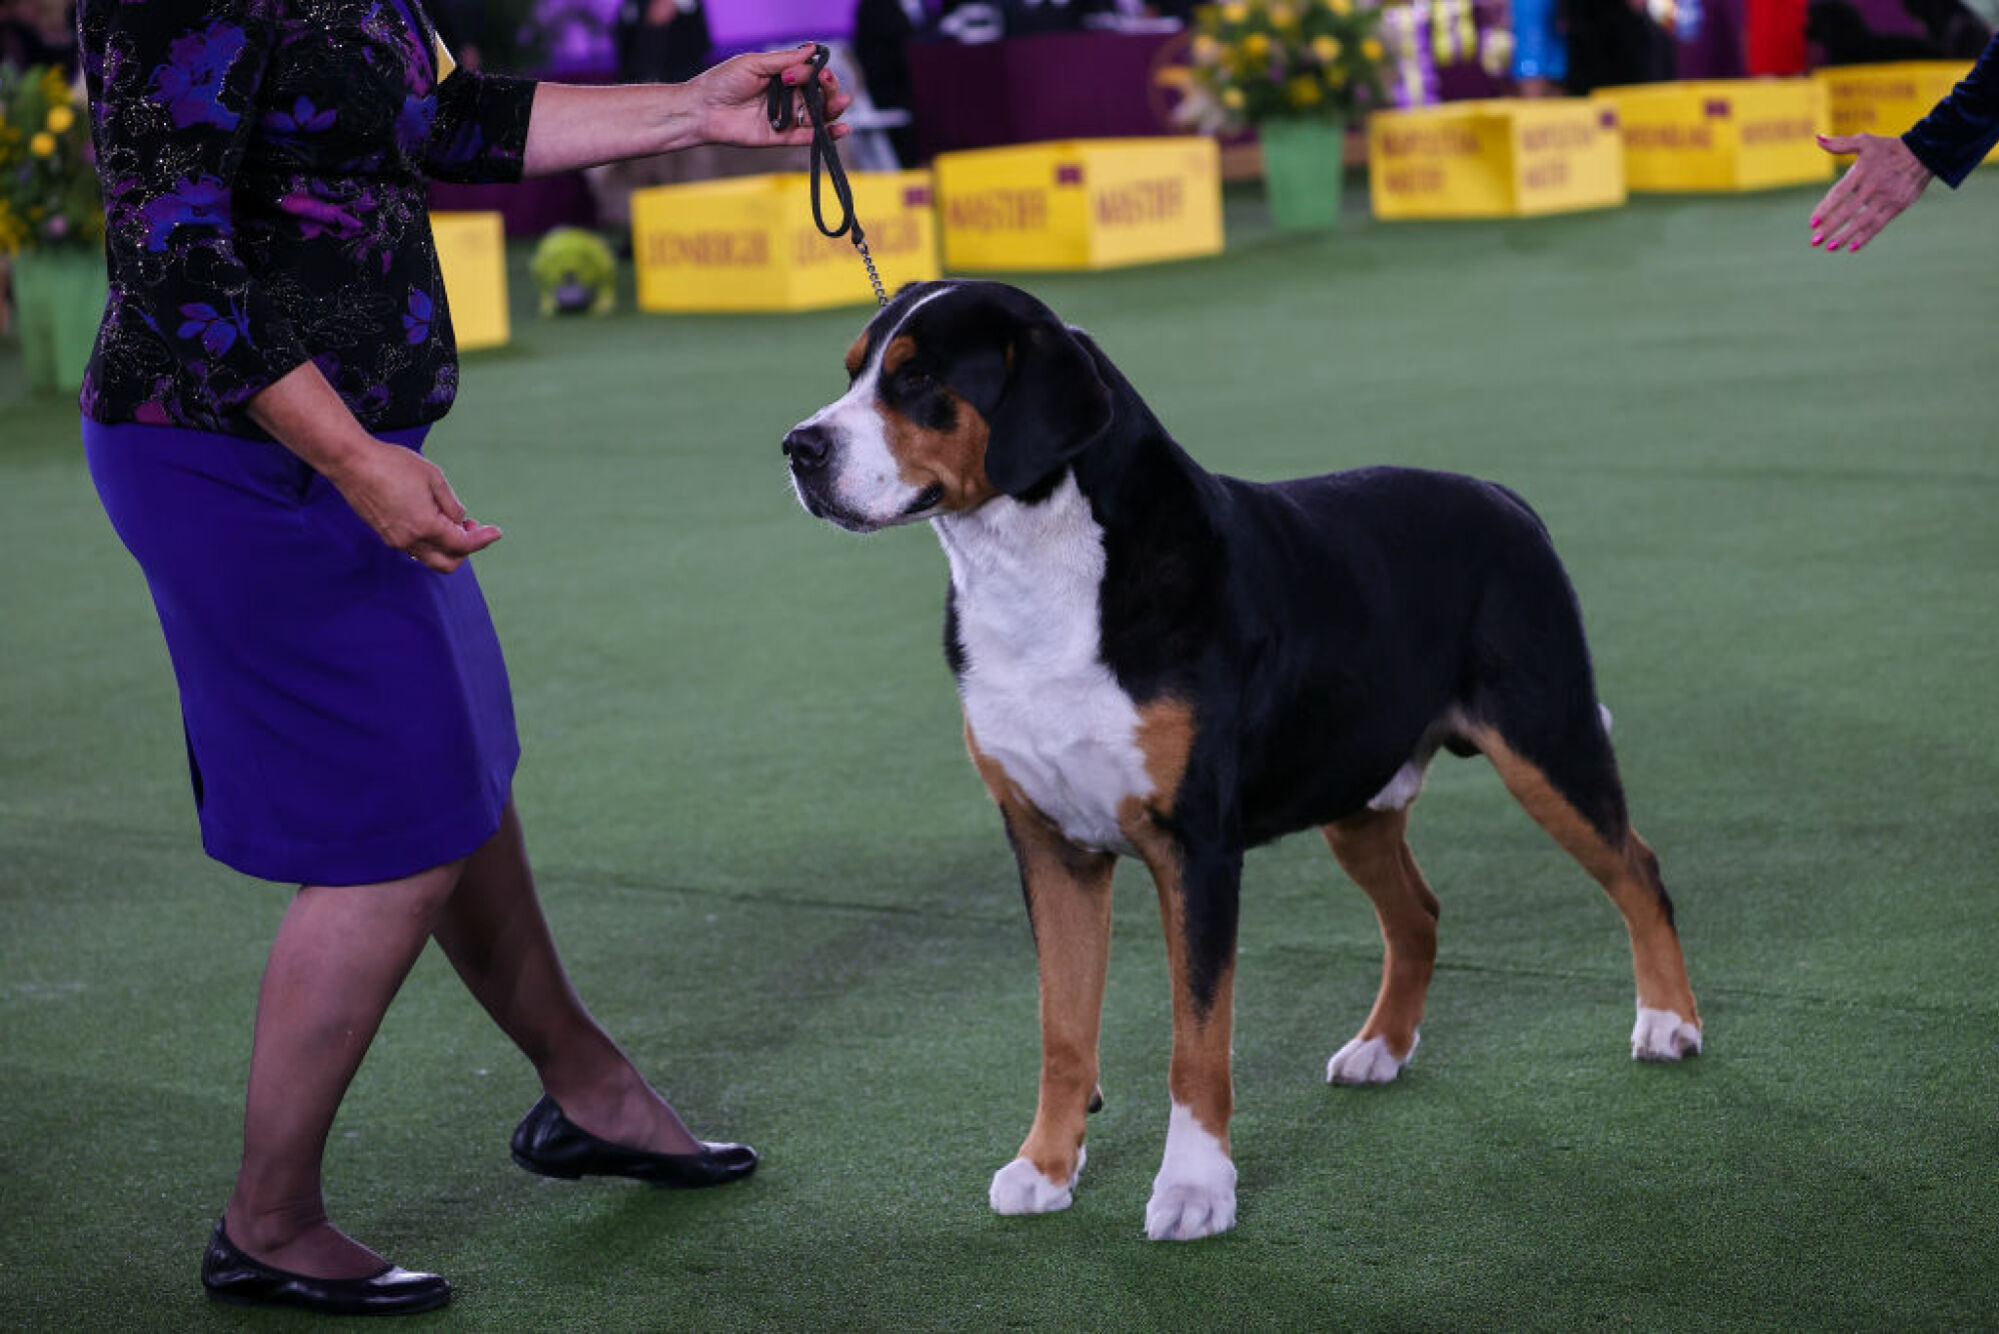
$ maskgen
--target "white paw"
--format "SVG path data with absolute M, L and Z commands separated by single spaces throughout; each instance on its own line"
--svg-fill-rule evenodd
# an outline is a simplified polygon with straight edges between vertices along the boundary
M 1188 1184 L 1156 1185 L 1146 1209 L 1146 1229 L 1149 1240 L 1187 1241 L 1214 1235 L 1231 1229 L 1237 1220 L 1233 1168 L 1226 1187 Z
M 1633 1058 L 1642 1061 L 1676 1061 L 1688 1055 L 1697 1055 L 1702 1051 L 1703 1037 L 1701 1028 L 1671 1011 L 1648 1008 L 1640 1006 L 1632 1033 L 1631 1046 Z
M 1388 1083 L 1395 1079 L 1404 1065 L 1413 1057 L 1421 1038 L 1419 1033 L 1412 1038 L 1409 1052 L 1398 1059 L 1391 1051 L 1385 1037 L 1351 1040 L 1332 1056 L 1327 1065 L 1326 1076 L 1327 1083 L 1351 1086 Z
M 1200 1125 L 1188 1108 L 1176 1104 L 1172 1111 L 1165 1154 L 1146 1211 L 1146 1232 L 1151 1240 L 1192 1240 L 1226 1231 L 1235 1225 L 1237 1170 L 1217 1138 Z
M 1086 1158 L 1086 1151 L 1079 1149 L 1076 1172 L 1066 1182 L 1060 1183 L 1050 1180 L 1027 1158 L 1017 1158 L 994 1173 L 989 1190 L 989 1205 L 996 1214 L 1011 1216 L 1049 1213 L 1067 1209 L 1073 1203 L 1073 1192 Z

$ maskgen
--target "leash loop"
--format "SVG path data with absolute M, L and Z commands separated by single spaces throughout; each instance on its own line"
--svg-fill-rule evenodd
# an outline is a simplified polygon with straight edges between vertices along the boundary
M 887 306 L 888 299 L 854 208 L 852 190 L 826 119 L 823 87 L 819 77 L 830 59 L 830 50 L 822 43 L 814 43 L 809 75 L 797 88 L 813 133 L 810 148 L 810 195 L 815 225 L 828 239 L 849 236 L 863 262 L 879 306 Z M 766 104 L 767 119 L 773 131 L 784 133 L 798 124 L 798 112 L 781 75 L 773 75 L 768 84 Z M 841 214 L 838 226 L 828 227 L 822 201 L 822 175 L 829 180 Z

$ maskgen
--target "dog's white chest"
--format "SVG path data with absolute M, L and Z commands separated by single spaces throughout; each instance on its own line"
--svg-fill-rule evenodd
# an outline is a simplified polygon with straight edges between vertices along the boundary
M 1120 826 L 1120 809 L 1131 798 L 1149 796 L 1153 785 L 1139 741 L 1139 711 L 1100 657 L 1099 593 L 1104 567 L 1102 537 L 1072 479 L 1040 506 L 1023 506 L 1003 498 L 972 515 L 936 523 L 951 560 L 959 642 L 966 662 L 959 686 L 974 743 L 1067 838 L 1087 848 L 1131 852 Z

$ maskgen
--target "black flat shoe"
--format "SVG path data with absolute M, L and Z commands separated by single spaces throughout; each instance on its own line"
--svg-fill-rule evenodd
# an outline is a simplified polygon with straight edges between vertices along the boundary
M 202 1261 L 201 1279 L 210 1299 L 238 1305 L 291 1307 L 327 1315 L 378 1315 L 411 1314 L 446 1306 L 451 1296 L 450 1284 L 438 1275 L 408 1271 L 391 1264 L 372 1276 L 353 1279 L 329 1279 L 300 1275 L 265 1265 L 241 1251 L 227 1236 L 223 1222 L 218 1222 Z
M 757 1167 L 757 1154 L 748 1145 L 704 1142 L 700 1151 L 687 1154 L 663 1154 L 622 1147 L 589 1134 L 567 1119 L 553 1100 L 544 1095 L 515 1130 L 511 1144 L 513 1161 L 528 1171 L 550 1177 L 573 1179 L 586 1175 L 627 1177 L 665 1188 L 690 1189 L 718 1186 L 748 1176 Z

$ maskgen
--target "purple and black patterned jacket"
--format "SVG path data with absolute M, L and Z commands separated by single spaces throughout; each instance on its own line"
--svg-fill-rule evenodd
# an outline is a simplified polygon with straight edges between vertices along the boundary
M 78 24 L 106 213 L 110 299 L 80 399 L 84 414 L 100 422 L 170 425 L 263 438 L 242 410 L 248 399 L 308 359 L 314 361 L 367 429 L 388 431 L 441 418 L 456 395 L 456 351 L 426 208 L 426 181 L 490 182 L 519 179 L 535 87 L 531 80 L 455 71 L 439 82 L 435 36 L 415 0 L 81 0 Z

